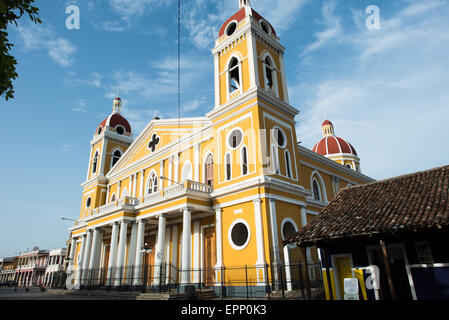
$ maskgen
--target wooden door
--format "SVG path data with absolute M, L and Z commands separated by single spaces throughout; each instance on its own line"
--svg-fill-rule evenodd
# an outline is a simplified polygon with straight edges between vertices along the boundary
M 349 257 L 341 257 L 336 259 L 337 269 L 338 267 L 339 282 L 341 298 L 343 299 L 344 297 L 344 279 L 347 278 L 352 278 L 352 273 L 351 262 Z
M 214 187 L 213 186 L 213 165 L 214 163 L 212 155 L 209 155 L 209 156 L 206 161 L 206 168 L 205 172 L 206 178 L 205 180 L 207 185 Z
M 105 250 L 104 253 L 103 267 L 103 271 L 101 275 L 102 275 L 103 281 L 106 281 L 108 274 L 109 259 L 110 251 L 110 245 L 105 245 L 104 250 Z
M 148 247 L 151 251 L 147 256 L 147 285 L 148 285 L 153 281 L 154 271 L 155 256 L 156 242 L 156 235 L 151 235 L 153 236 L 149 236 L 145 237 L 144 241 L 148 246 Z M 144 275 L 144 271 L 145 273 L 144 267 L 146 266 L 142 265 L 142 278 Z M 145 262 L 145 256 L 143 256 L 142 263 L 143 265 Z
M 214 268 L 216 263 L 216 252 L 215 231 L 215 227 L 211 227 L 204 230 L 204 263 L 203 280 L 207 288 L 213 285 L 215 281 L 215 272 Z

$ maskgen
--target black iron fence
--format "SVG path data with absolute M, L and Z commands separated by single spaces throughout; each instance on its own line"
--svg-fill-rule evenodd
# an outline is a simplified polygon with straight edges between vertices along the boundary
M 104 268 L 84 270 L 80 268 L 74 270 L 72 274 L 61 276 L 57 283 L 63 288 L 72 288 L 82 290 L 98 290 L 140 292 L 174 294 L 197 294 L 203 291 L 212 292 L 218 298 L 225 298 L 229 297 L 247 299 L 253 298 L 276 299 L 284 299 L 319 300 L 324 299 L 324 291 L 321 267 L 319 263 L 306 264 L 302 263 L 292 263 L 288 265 L 282 264 L 275 264 L 235 266 L 229 266 L 218 268 L 194 268 L 186 270 L 181 270 L 170 264 L 139 266 L 131 266 L 116 268 Z

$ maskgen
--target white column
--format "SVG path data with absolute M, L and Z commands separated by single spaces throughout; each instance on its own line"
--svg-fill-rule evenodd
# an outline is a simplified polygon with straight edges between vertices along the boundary
M 100 156 L 101 158 L 101 162 L 99 170 L 97 172 L 97 176 L 100 175 L 104 175 L 105 162 L 106 156 L 107 146 L 108 138 L 105 136 L 103 141 L 102 152 Z
M 93 240 L 90 258 L 89 268 L 90 270 L 97 269 L 98 267 L 101 246 L 102 236 L 102 231 L 98 228 L 97 227 L 94 231 L 93 236 Z
M 90 258 L 92 243 L 92 237 L 93 233 L 92 230 L 87 230 L 87 235 L 85 248 L 84 253 L 82 269 L 83 269 L 82 282 L 82 284 L 85 284 L 89 271 L 89 266 Z
M 107 186 L 107 188 L 106 201 L 105 202 L 106 204 L 109 203 L 110 188 L 110 186 Z
M 132 184 L 133 175 L 130 175 L 129 177 L 128 192 L 127 196 L 130 197 L 132 197 L 132 191 L 133 193 L 132 189 L 133 183 Z
M 170 271 L 172 276 L 171 277 L 174 281 L 178 281 L 177 276 L 176 270 L 178 270 L 178 240 L 179 226 L 175 224 L 172 228 L 172 237 L 171 235 L 172 240 L 172 244 L 171 263 L 173 267 L 174 268 Z
M 256 69 L 257 57 L 255 54 L 256 47 L 254 46 L 253 39 L 254 38 L 251 33 L 250 33 L 247 38 L 248 54 L 249 62 L 250 82 L 250 88 L 252 88 L 257 85 L 256 84 L 256 75 L 255 71 Z
M 76 272 L 75 281 L 75 288 L 79 289 L 79 288 L 81 281 L 81 271 L 83 264 L 85 247 L 86 237 L 86 235 L 83 235 L 81 241 L 81 245 L 80 252 L 77 258 L 78 260 L 78 267 Z
M 286 72 L 285 68 L 284 57 L 282 53 L 279 57 L 280 65 L 281 78 L 282 80 L 283 88 L 284 102 L 288 104 L 289 104 L 289 100 L 288 89 L 286 78 Z
M 287 291 L 292 291 L 291 275 L 290 258 L 289 254 L 289 249 L 288 245 L 285 245 L 284 248 L 284 260 L 286 277 Z
M 160 179 L 161 176 L 164 176 L 164 161 L 163 159 L 160 163 L 160 168 L 159 180 L 159 184 L 158 191 L 163 190 L 163 186 L 164 180 L 162 179 Z
M 265 275 L 264 268 L 266 262 L 265 257 L 264 239 L 263 230 L 262 215 L 261 204 L 262 200 L 259 199 L 254 200 L 255 222 L 256 237 L 257 249 L 257 259 L 256 263 L 257 271 L 257 276 L 258 282 L 264 283 L 265 279 Z
M 197 143 L 194 148 L 194 181 L 199 182 L 200 182 L 200 143 Z
M 122 221 L 120 225 L 120 234 L 118 248 L 117 264 L 116 267 L 117 267 L 116 274 L 116 279 L 115 283 L 116 285 L 120 285 L 123 277 L 123 268 L 125 264 L 126 253 L 127 233 L 127 228 L 128 224 L 126 221 Z
M 199 283 L 200 281 L 200 270 L 199 272 L 200 264 L 200 222 L 201 221 L 197 220 L 193 222 L 193 271 L 193 283 Z
M 114 276 L 113 273 L 115 270 L 117 259 L 117 250 L 118 232 L 119 224 L 116 222 L 112 224 L 112 231 L 110 249 L 109 259 L 108 266 L 108 285 L 112 285 L 112 280 Z
M 136 198 L 137 196 L 137 174 L 136 172 L 133 176 L 133 197 Z
M 120 198 L 121 185 L 121 181 L 119 181 L 118 183 L 117 194 L 117 198 L 115 199 L 119 200 Z
M 217 52 L 214 56 L 214 69 L 215 89 L 215 108 L 218 108 L 220 105 L 220 78 L 219 63 L 219 59 L 218 54 Z
M 277 223 L 276 204 L 276 200 L 270 198 L 269 201 L 270 210 L 271 232 L 272 243 L 273 259 L 272 263 L 274 268 L 274 274 L 275 284 L 279 284 L 279 272 L 280 258 L 278 232 Z
M 179 182 L 179 174 L 180 158 L 179 153 L 176 153 L 174 163 L 175 168 L 174 169 L 174 179 L 172 179 L 176 182 Z
M 155 257 L 155 262 L 154 267 L 155 265 L 154 276 L 154 285 L 159 285 L 160 283 L 160 279 L 162 271 L 162 265 L 164 260 L 165 246 L 165 240 L 166 222 L 166 218 L 163 214 L 159 216 L 158 227 L 157 239 Z
M 183 244 L 182 244 L 181 267 L 181 284 L 186 284 L 190 283 L 191 256 L 191 213 L 190 208 L 187 207 L 183 209 L 183 229 L 182 240 Z
M 135 251 L 135 274 L 134 278 L 135 278 L 134 284 L 137 285 L 141 284 L 141 276 L 143 268 L 142 265 L 142 259 L 143 257 L 141 252 L 140 251 L 143 247 L 144 246 L 145 226 L 145 220 L 139 220 L 138 222 L 136 250 Z
M 140 175 L 140 197 L 143 198 L 145 194 L 144 185 L 144 181 L 145 177 L 144 175 L 145 171 L 143 170 L 141 170 Z
M 215 266 L 216 281 L 220 281 L 221 283 L 221 268 L 224 267 L 223 260 L 223 252 L 222 231 L 222 209 L 221 208 L 215 210 L 216 214 L 215 229 L 216 233 L 216 248 L 217 262 Z M 220 277 L 218 276 L 220 273 Z
M 170 265 L 170 246 L 171 228 L 169 227 L 168 226 L 166 230 L 165 245 L 165 263 L 166 267 L 165 269 L 166 273 L 165 282 L 167 284 L 169 284 L 170 274 L 171 270 Z
M 74 265 L 74 261 L 76 248 L 76 238 L 72 237 L 70 250 L 69 257 L 69 265 L 72 266 Z
M 301 217 L 301 221 L 302 227 L 303 227 L 307 225 L 307 219 L 306 206 L 301 206 L 300 211 Z
M 127 260 L 126 264 L 127 268 L 126 281 L 127 284 L 131 284 L 132 280 L 135 276 L 134 273 L 135 269 L 134 266 L 136 255 L 137 232 L 138 226 L 136 222 L 131 222 L 131 234 L 130 243 L 129 247 Z
M 172 185 L 173 175 L 173 161 L 174 155 L 170 155 L 169 160 L 168 178 L 168 186 L 170 186 Z

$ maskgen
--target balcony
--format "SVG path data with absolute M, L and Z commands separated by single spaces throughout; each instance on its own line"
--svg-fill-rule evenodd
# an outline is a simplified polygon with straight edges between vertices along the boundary
M 149 206 L 183 196 L 187 196 L 191 194 L 202 196 L 206 199 L 210 199 L 210 194 L 214 191 L 211 186 L 189 180 L 185 181 L 185 182 L 167 187 L 160 191 L 145 195 L 144 197 L 139 199 L 131 197 L 125 197 L 114 202 L 105 205 L 95 209 L 86 209 L 84 215 L 85 219 L 76 222 L 75 225 L 78 226 L 84 224 L 83 220 L 95 217 L 106 215 L 115 212 L 125 210 L 134 210 L 138 207 L 145 207 Z

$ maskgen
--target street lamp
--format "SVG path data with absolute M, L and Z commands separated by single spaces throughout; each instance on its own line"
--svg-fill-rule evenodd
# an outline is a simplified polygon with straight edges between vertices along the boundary
M 183 185 L 183 184 L 172 180 L 167 178 L 164 176 L 160 176 L 160 179 L 169 181 L 175 184 L 179 185 Z
M 144 279 L 142 292 L 145 293 L 146 293 L 146 289 L 148 273 L 148 254 L 152 253 L 152 249 L 149 248 L 147 243 L 145 243 L 144 247 L 141 248 L 140 252 L 144 254 Z
M 77 220 L 67 218 L 63 217 L 61 217 L 61 220 L 72 221 L 76 222 Z

